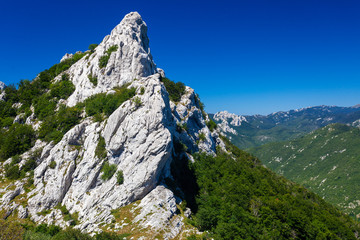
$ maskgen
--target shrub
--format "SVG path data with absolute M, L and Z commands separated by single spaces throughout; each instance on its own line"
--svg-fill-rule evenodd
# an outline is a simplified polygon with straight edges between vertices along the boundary
M 88 48 L 91 52 L 94 52 L 95 48 L 99 45 L 97 44 L 90 44 Z
M 100 57 L 99 60 L 99 67 L 102 68 L 106 67 L 109 59 L 111 55 L 112 52 L 117 51 L 118 47 L 117 45 L 114 45 L 110 47 L 109 48 L 106 52 L 106 55 Z
M 97 77 L 91 74 L 90 75 L 89 73 L 88 78 L 93 85 L 96 86 L 97 86 L 98 81 L 97 83 Z
M 206 137 L 204 133 L 200 133 L 198 137 L 199 137 L 199 142 L 205 141 L 206 139 Z
M 145 88 L 143 87 L 141 87 L 140 92 L 140 93 L 142 96 L 145 92 Z
M 68 210 L 65 205 L 60 205 L 59 208 L 63 215 L 67 215 L 70 214 Z
M 110 55 L 103 55 L 105 56 L 101 56 L 99 59 L 99 67 L 102 68 L 106 67 L 109 59 L 110 57 Z
M 37 99 L 36 100 L 34 106 L 34 112 L 38 119 L 42 121 L 46 119 L 45 118 L 49 116 L 54 115 L 57 102 L 52 99 L 51 99 L 49 95 L 43 95 Z
M 92 240 L 92 239 L 89 235 L 82 233 L 79 229 L 69 228 L 68 229 L 61 231 L 52 238 L 52 240 L 65 240 L 63 239 L 72 240 Z
M 216 129 L 217 129 L 217 125 L 211 118 L 210 120 L 206 122 L 207 127 L 208 127 L 211 132 Z
M 134 105 L 135 103 L 135 108 L 139 108 L 142 104 L 142 102 L 140 98 L 141 97 L 136 96 L 133 100 Z
M 10 127 L 13 123 L 14 118 L 12 117 L 5 117 L 7 118 L 0 119 L 0 125 L 2 128 L 5 127 Z
M 198 106 L 202 113 L 203 118 L 206 119 L 205 105 L 200 100 L 200 98 L 198 94 L 196 94 L 195 97 L 195 102 L 197 106 Z
M 96 235 L 95 239 L 98 240 L 119 240 L 128 239 L 126 238 L 132 234 L 128 234 L 126 233 L 120 234 L 109 232 L 101 232 L 101 233 Z
M 107 155 L 105 139 L 101 136 L 99 136 L 99 141 L 95 150 L 95 156 L 96 156 L 100 159 L 102 159 L 106 157 Z
M 19 84 L 18 93 L 17 93 L 19 97 L 19 102 L 21 102 L 24 106 L 25 107 L 30 107 L 34 99 L 38 97 L 42 94 L 43 94 L 43 90 L 37 85 L 28 80 L 21 80 Z
M 48 142 L 50 141 L 59 142 L 62 138 L 64 134 L 74 126 L 79 123 L 80 120 L 81 108 L 77 107 L 77 106 L 69 108 L 64 105 L 61 105 L 57 113 L 47 117 L 42 124 L 39 133 L 39 138 L 43 139 Z
M 178 102 L 180 101 L 182 96 L 185 92 L 185 88 L 186 90 L 184 83 L 180 82 L 178 82 L 176 83 L 167 78 L 162 78 L 162 82 L 163 82 L 166 89 L 169 94 L 169 96 L 170 100 L 174 102 Z
M 35 133 L 31 126 L 14 123 L 9 129 L 9 130 L 3 133 L 0 138 L 0 160 L 5 160 L 10 157 L 19 154 L 21 154 L 30 149 L 34 145 L 35 137 Z
M 50 95 L 52 98 L 56 97 L 59 99 L 66 99 L 75 91 L 75 87 L 73 83 L 69 80 L 69 75 L 67 74 L 63 74 L 61 79 L 62 80 L 58 82 L 51 85 L 50 89 L 51 89 Z
M 116 172 L 117 166 L 118 165 L 112 164 L 107 163 L 109 162 L 105 162 L 105 164 L 103 166 L 101 171 L 103 172 L 102 176 L 101 177 L 102 180 L 106 181 L 110 179 L 114 174 Z
M 20 178 L 20 173 L 19 166 L 16 164 L 17 165 L 7 164 L 4 167 L 5 173 L 5 177 L 11 180 L 15 180 Z
M 116 178 L 117 176 L 117 182 L 119 185 L 123 184 L 124 180 L 123 171 L 119 170 L 117 173 Z
M 55 169 L 56 165 L 56 162 L 53 160 L 52 160 L 49 165 L 49 166 L 51 169 Z
M 111 54 L 113 52 L 117 51 L 118 47 L 117 45 L 114 45 L 110 47 L 109 48 L 106 52 L 107 54 Z
M 57 76 L 58 75 L 62 72 L 67 70 L 68 69 L 75 63 L 87 54 L 85 53 L 75 53 L 72 58 L 67 59 L 59 63 L 54 65 L 48 70 L 45 71 L 49 74 L 50 80 Z
M 51 236 L 48 235 L 44 233 L 38 232 L 34 232 L 30 230 L 26 230 L 23 239 L 26 240 L 51 240 Z
M 135 88 L 127 89 L 127 85 L 124 86 L 120 88 L 115 89 L 116 92 L 113 94 L 108 94 L 102 93 L 94 95 L 89 98 L 85 100 L 84 105 L 85 103 L 85 110 L 88 116 L 91 116 L 105 114 L 103 115 L 109 116 L 124 102 L 134 96 L 135 94 L 136 89 Z
M 21 171 L 23 172 L 27 172 L 35 169 L 37 165 L 36 162 L 36 158 L 30 157 L 25 163 L 22 167 Z

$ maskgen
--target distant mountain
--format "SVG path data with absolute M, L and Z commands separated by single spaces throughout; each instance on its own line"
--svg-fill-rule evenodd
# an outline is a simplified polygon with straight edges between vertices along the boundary
M 318 106 L 292 110 L 285 112 L 277 112 L 265 116 L 263 115 L 241 116 L 229 113 L 224 111 L 209 115 L 218 125 L 221 132 L 225 135 L 230 138 L 233 144 L 242 149 L 245 149 L 262 145 L 266 143 L 289 140 L 305 135 L 305 134 L 332 123 L 341 123 L 356 126 L 360 126 L 360 107 L 357 105 L 353 107 L 321 106 Z
M 360 218 L 360 148 L 360 129 L 341 124 L 331 124 L 297 139 L 290 141 L 266 144 L 252 149 L 249 151 L 259 158 L 266 166 L 289 179 L 301 184 L 322 196 L 326 200 L 342 209 L 345 212 L 354 217 Z

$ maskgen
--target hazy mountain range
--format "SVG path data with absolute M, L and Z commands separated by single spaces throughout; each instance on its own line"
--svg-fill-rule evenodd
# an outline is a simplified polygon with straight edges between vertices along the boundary
M 285 112 L 276 112 L 265 116 L 263 115 L 257 115 L 243 116 L 229 113 L 224 111 L 209 115 L 218 125 L 222 133 L 231 139 L 232 143 L 242 149 L 245 149 L 257 146 L 270 142 L 274 142 L 294 139 L 322 127 L 332 123 L 341 123 L 355 126 L 359 125 L 360 113 L 359 105 L 351 107 L 323 106 L 318 106 L 292 110 Z

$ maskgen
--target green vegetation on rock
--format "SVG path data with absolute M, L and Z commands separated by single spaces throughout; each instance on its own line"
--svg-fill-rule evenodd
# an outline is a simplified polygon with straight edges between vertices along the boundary
M 117 173 L 116 178 L 117 176 L 117 182 L 119 185 L 123 184 L 124 180 L 123 171 L 119 170 Z
M 96 155 L 99 159 L 103 159 L 106 158 L 107 155 L 105 139 L 101 136 L 99 136 L 99 140 L 97 146 L 95 150 L 95 157 Z
M 162 83 L 163 82 L 166 89 L 169 94 L 169 96 L 170 100 L 176 103 L 180 101 L 181 100 L 181 96 L 185 93 L 185 86 L 182 82 L 178 82 L 176 83 L 167 78 L 161 78 Z
M 102 170 L 101 170 L 103 173 L 101 177 L 102 180 L 106 181 L 110 179 L 114 174 L 116 171 L 117 167 L 118 166 L 114 164 L 110 164 L 106 161 L 102 168 Z
M 97 86 L 98 82 L 98 81 L 97 77 L 92 74 L 89 74 L 88 77 L 89 81 L 95 86 Z
M 50 86 L 50 95 L 53 99 L 55 97 L 59 99 L 66 99 L 74 92 L 75 88 L 75 87 L 71 81 L 70 82 L 70 78 L 68 74 L 63 74 L 60 81 L 55 83 Z
M 63 135 L 79 122 L 81 118 L 80 116 L 82 109 L 77 106 L 73 107 L 67 107 L 64 105 L 60 105 L 59 110 L 55 113 L 46 117 L 43 122 L 39 131 L 39 137 L 47 141 L 51 141 L 58 142 L 62 139 Z
M 106 52 L 106 54 L 100 57 L 99 60 L 99 67 L 102 68 L 106 67 L 111 55 L 111 53 L 117 51 L 118 47 L 117 45 L 114 45 L 110 47 L 109 48 Z
M 115 89 L 115 94 L 110 94 L 102 93 L 94 95 L 89 98 L 85 100 L 84 104 L 85 106 L 85 110 L 88 116 L 95 116 L 96 119 L 101 120 L 103 116 L 110 116 L 112 112 L 116 110 L 122 103 L 128 100 L 135 95 L 136 90 L 135 88 L 127 89 L 128 84 L 123 86 Z

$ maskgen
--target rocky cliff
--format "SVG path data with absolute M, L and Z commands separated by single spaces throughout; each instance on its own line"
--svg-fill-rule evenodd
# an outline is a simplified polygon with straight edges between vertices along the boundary
M 165 76 L 163 70 L 157 69 L 150 52 L 147 26 L 138 13 L 134 12 L 128 14 L 97 47 L 52 80 L 53 83 L 60 82 L 65 73 L 76 88 L 68 98 L 58 101 L 70 107 L 83 103 L 88 98 L 100 93 L 113 94 L 119 86 L 135 90 L 135 96 L 125 101 L 109 116 L 99 121 L 83 113 L 80 122 L 65 133 L 59 142 L 38 140 L 30 150 L 20 155 L 20 170 L 34 154 L 38 152 L 32 186 L 29 190 L 26 186 L 33 176 L 28 174 L 25 178 L 3 185 L 1 189 L 0 207 L 6 209 L 7 214 L 17 213 L 20 218 L 29 217 L 37 223 L 48 223 L 63 226 L 74 225 L 76 219 L 76 227 L 87 232 L 96 232 L 108 229 L 122 229 L 129 224 L 125 219 L 120 223 L 116 222 L 116 214 L 127 206 L 134 216 L 133 223 L 142 228 L 148 229 L 151 235 L 162 231 L 165 238 L 175 237 L 184 230 L 183 218 L 178 212 L 177 207 L 182 201 L 181 196 L 176 196 L 164 179 L 173 179 L 170 166 L 174 158 L 180 155 L 191 157 L 188 153 L 202 151 L 212 154 L 216 154 L 216 147 L 221 141 L 216 133 L 212 133 L 206 125 L 207 118 L 193 89 L 186 87 L 179 102 L 172 102 L 162 80 Z M 33 113 L 24 121 L 37 131 L 42 123 Z M 109 177 L 103 177 L 105 165 L 113 167 L 113 174 Z M 2 169 L 14 160 L 10 158 L 1 164 Z M 174 151 L 176 144 L 188 150 Z M 96 154 L 101 147 L 105 148 L 103 154 Z M 67 55 L 61 60 L 71 59 L 73 55 Z M 118 180 L 118 175 L 123 175 L 123 183 Z M 70 220 L 65 216 L 73 216 Z M 105 57 L 107 61 L 102 66 Z

